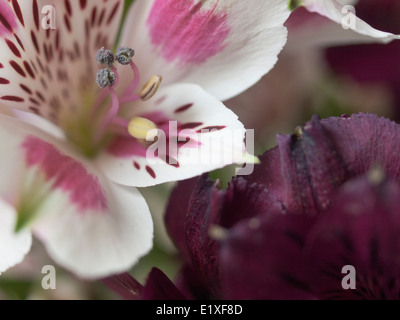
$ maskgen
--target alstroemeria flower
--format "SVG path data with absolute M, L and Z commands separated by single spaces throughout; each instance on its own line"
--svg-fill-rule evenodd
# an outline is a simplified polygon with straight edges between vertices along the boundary
M 9 258 L 2 260 L 0 272 L 20 261 L 29 248 L 29 229 L 43 242 L 52 258 L 62 266 L 86 278 L 102 277 L 127 270 L 151 248 L 153 228 L 147 206 L 138 192 L 117 186 L 114 182 L 128 186 L 145 186 L 187 178 L 236 162 L 244 162 L 244 128 L 235 115 L 218 101 L 237 94 L 252 85 L 273 66 L 286 40 L 286 28 L 282 26 L 289 14 L 285 1 L 243 1 L 137 0 L 128 13 L 117 52 L 110 52 L 116 40 L 124 2 L 120 0 L 99 1 L 95 0 L 66 1 L 26 0 L 0 1 L 0 102 L 8 107 L 38 115 L 57 125 L 65 137 L 53 137 L 19 120 L 0 116 L 1 160 L 0 197 L 14 208 L 15 220 L 11 219 L 12 208 L 5 209 L 3 227 L 15 225 L 16 232 L 4 232 L 14 250 L 0 246 L 0 257 L 4 254 Z M 149 157 L 149 134 L 159 146 Z M 55 29 L 44 29 L 51 20 L 55 19 Z M 42 14 L 42 9 L 51 11 L 54 6 L 55 16 Z M 166 142 L 163 148 L 160 132 L 165 134 Z M 162 75 L 163 83 L 158 91 Z
M 297 129 L 295 135 L 278 135 L 278 146 L 266 152 L 261 158 L 262 162 L 252 175 L 234 179 L 227 190 L 221 190 L 205 175 L 199 179 L 181 182 L 173 192 L 167 212 L 166 220 L 172 237 L 183 254 L 186 266 L 176 284 L 182 295 L 189 298 L 204 297 L 204 292 L 208 292 L 208 297 L 226 299 L 398 299 L 400 278 L 398 257 L 399 249 L 400 214 L 398 210 L 400 191 L 400 150 L 397 142 L 400 136 L 400 126 L 395 122 L 369 114 L 358 114 L 350 117 L 332 118 L 320 120 L 316 117 L 302 127 Z M 172 286 L 165 276 L 152 273 L 147 287 L 156 297 L 158 288 Z M 354 289 L 349 289 L 343 267 L 355 267 Z M 192 188 L 193 192 L 189 198 L 187 188 Z M 184 220 L 178 227 L 173 222 Z

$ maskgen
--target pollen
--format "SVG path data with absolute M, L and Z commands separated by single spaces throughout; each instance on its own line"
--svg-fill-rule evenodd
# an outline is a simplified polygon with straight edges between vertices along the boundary
M 122 47 L 118 49 L 115 57 L 118 62 L 123 65 L 127 65 L 130 64 L 134 55 L 134 50 L 128 47 Z
M 141 100 L 146 101 L 150 99 L 155 95 L 159 88 L 162 81 L 162 77 L 158 75 L 155 75 L 151 77 L 151 78 L 143 88 L 140 94 L 140 96 Z
M 108 67 L 111 67 L 115 61 L 115 58 L 113 53 L 109 50 L 107 50 L 103 47 L 97 52 L 96 57 L 96 59 L 99 64 L 103 66 L 104 65 Z
M 133 117 L 129 123 L 128 127 L 128 131 L 131 136 L 139 140 L 144 141 L 154 141 L 157 136 L 158 130 L 157 131 L 158 128 L 156 124 L 150 120 L 145 118 L 139 117 Z
M 116 75 L 112 70 L 108 69 L 102 69 L 97 72 L 96 81 L 97 85 L 102 88 L 111 87 L 115 84 L 116 80 Z

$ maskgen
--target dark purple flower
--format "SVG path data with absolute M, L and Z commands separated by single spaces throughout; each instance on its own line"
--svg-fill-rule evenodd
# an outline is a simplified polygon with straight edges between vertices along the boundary
M 377 170 L 366 176 L 349 181 L 339 190 L 331 207 L 321 217 L 309 233 L 304 250 L 304 262 L 308 270 L 308 282 L 315 295 L 322 299 L 400 299 L 400 189 L 399 182 L 389 178 L 385 178 L 382 171 Z M 354 284 L 355 289 L 344 290 L 342 282 L 345 275 L 341 272 L 344 266 L 351 266 L 355 272 Z
M 164 276 L 150 276 L 147 284 L 149 295 L 164 298 L 182 296 L 194 299 L 343 299 L 400 298 L 400 179 L 400 124 L 369 114 L 357 114 L 350 117 L 346 116 L 319 120 L 316 116 L 292 135 L 278 135 L 278 145 L 261 156 L 261 163 L 252 175 L 233 179 L 227 190 L 221 190 L 216 182 L 204 175 L 197 179 L 180 183 L 172 193 L 166 216 L 167 226 L 174 241 L 182 253 L 185 265 L 174 285 Z M 354 290 L 342 284 L 347 279 L 344 267 L 354 268 Z M 189 196 L 188 188 L 193 190 Z

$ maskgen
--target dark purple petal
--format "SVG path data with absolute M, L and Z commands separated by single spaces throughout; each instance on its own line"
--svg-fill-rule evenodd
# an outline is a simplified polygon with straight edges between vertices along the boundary
M 372 114 L 363 114 L 359 113 L 347 118 L 332 117 L 321 121 L 323 127 L 332 140 L 338 153 L 344 161 L 348 172 L 351 177 L 362 175 L 369 171 L 375 165 L 380 165 L 389 176 L 397 180 L 400 180 L 400 145 L 398 142 L 400 138 L 400 125 L 386 118 L 381 118 Z
M 286 195 L 283 201 L 292 212 L 302 212 L 308 214 L 314 214 L 328 207 L 333 193 L 347 178 L 347 171 L 340 153 L 337 152 L 335 145 L 318 118 L 315 116 L 302 128 L 298 128 L 296 134 L 290 136 L 279 136 L 277 137 L 280 154 L 282 177 L 285 182 Z
M 256 183 L 252 183 L 246 180 L 242 177 L 238 177 L 233 179 L 228 188 L 224 194 L 220 193 L 220 197 L 224 196 L 223 204 L 220 208 L 218 225 L 222 227 L 228 229 L 243 220 L 256 217 L 261 216 L 273 208 L 282 213 L 286 211 L 286 209 L 281 202 L 277 200 L 275 196 L 269 192 L 265 185 Z
M 117 293 L 126 300 L 137 300 L 141 299 L 141 295 L 143 291 L 143 286 L 138 282 L 128 273 L 123 274 L 111 276 L 105 279 L 103 279 L 103 283 L 108 287 Z
M 218 254 L 218 245 L 216 241 L 210 238 L 209 233 L 210 226 L 218 224 L 219 218 L 219 213 L 223 199 L 220 195 L 216 187 L 216 182 L 209 179 L 206 173 L 199 180 L 194 189 L 191 197 L 189 203 L 185 229 L 186 233 L 186 239 L 187 247 L 194 270 L 200 273 L 206 283 L 209 287 L 210 292 L 215 296 L 219 296 L 219 289 Z
M 186 296 L 179 290 L 163 272 L 157 268 L 153 268 L 148 277 L 145 286 L 143 286 L 128 273 L 112 276 L 102 280 L 107 286 L 117 293 L 126 300 L 186 300 Z
M 375 178 L 362 177 L 348 183 L 342 187 L 331 208 L 320 219 L 307 240 L 306 247 L 307 264 L 309 272 L 309 280 L 313 290 L 321 299 L 400 299 L 400 187 L 397 181 L 387 180 L 381 183 Z M 355 267 L 356 275 L 356 289 L 345 290 L 342 285 L 343 278 L 350 273 L 346 270 L 342 275 L 342 269 L 345 265 Z
M 285 192 L 285 184 L 282 178 L 282 173 L 280 157 L 280 151 L 278 147 L 269 150 L 259 157 L 261 164 L 255 166 L 254 171 L 252 174 L 244 177 L 246 180 L 252 183 L 262 184 L 268 189 L 270 193 L 274 194 L 277 199 L 284 199 Z
M 304 215 L 284 214 L 277 210 L 272 210 L 261 217 L 243 221 L 230 230 L 228 236 L 220 242 L 220 266 L 222 282 L 222 291 L 225 299 L 263 300 L 268 299 L 311 299 L 315 297 L 309 293 L 302 261 L 302 252 L 307 233 L 316 218 Z
M 349 117 L 336 117 L 320 120 L 316 117 L 297 130 L 296 134 L 277 136 L 278 146 L 260 157 L 261 163 L 252 175 L 245 177 L 248 181 L 264 184 L 270 193 L 285 205 L 292 212 L 315 214 L 327 208 L 338 187 L 348 179 L 365 173 L 376 164 L 380 164 L 388 174 L 396 179 L 400 179 L 400 143 L 400 126 L 393 121 L 370 114 L 356 114 Z
M 261 164 L 256 169 L 252 176 L 246 177 L 250 181 L 262 182 L 268 189 L 270 193 L 274 195 L 288 207 L 289 211 L 310 214 L 315 214 L 328 206 L 334 192 L 347 178 L 347 171 L 342 158 L 330 136 L 326 131 L 316 116 L 302 128 L 298 128 L 295 135 L 281 135 L 277 137 L 278 147 L 269 151 L 261 157 Z
M 207 285 L 203 279 L 200 273 L 189 264 L 187 264 L 182 267 L 180 271 L 176 277 L 174 282 L 177 287 L 188 299 L 199 300 L 208 300 L 214 298 L 210 294 L 210 292 Z
M 149 275 L 145 286 L 142 292 L 141 297 L 142 300 L 186 300 L 185 296 L 162 271 L 156 268 L 153 268 Z
M 207 175 L 203 175 L 199 180 L 194 190 L 189 203 L 186 224 L 186 241 L 193 269 L 200 273 L 204 281 L 208 286 L 210 291 L 214 297 L 219 297 L 220 293 L 219 282 L 220 284 L 219 264 L 218 260 L 219 254 L 218 241 L 216 241 L 216 236 L 211 234 L 216 227 L 223 232 L 241 221 L 255 217 L 273 208 L 280 212 L 284 212 L 285 210 L 281 203 L 274 198 L 263 185 L 249 182 L 242 178 L 236 178 L 229 184 L 229 188 L 226 191 L 220 190 L 216 187 L 216 182 L 209 179 Z
M 178 249 L 186 261 L 190 260 L 187 252 L 186 237 L 186 230 L 185 232 L 187 210 L 190 198 L 197 181 L 198 181 L 198 178 L 191 179 L 179 182 L 170 195 L 169 202 L 167 206 L 165 217 L 165 221 L 168 233 L 172 239 L 175 245 Z

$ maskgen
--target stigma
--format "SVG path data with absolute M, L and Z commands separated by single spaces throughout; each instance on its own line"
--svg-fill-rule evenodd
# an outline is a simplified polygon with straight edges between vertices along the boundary
M 163 78 L 159 75 L 152 76 L 148 82 L 138 91 L 140 80 L 140 72 L 133 60 L 135 54 L 134 50 L 128 47 L 122 47 L 117 50 L 115 54 L 103 47 L 96 53 L 96 60 L 103 68 L 98 71 L 96 77 L 96 84 L 103 90 L 98 100 L 95 105 L 94 112 L 99 106 L 108 107 L 99 129 L 99 137 L 104 137 L 105 134 L 110 131 L 112 127 L 119 126 L 128 134 L 142 143 L 146 143 L 146 141 L 154 141 L 157 135 L 158 129 L 156 125 L 150 120 L 142 117 L 135 117 L 130 120 L 122 119 L 119 115 L 120 105 L 139 100 L 144 101 L 148 101 L 157 93 Z M 117 94 L 115 89 L 119 83 L 119 76 L 118 71 L 115 65 L 117 63 L 124 67 L 130 67 L 133 73 L 133 78 L 126 88 L 121 94 Z M 106 100 L 107 95 L 111 95 L 111 101 Z

